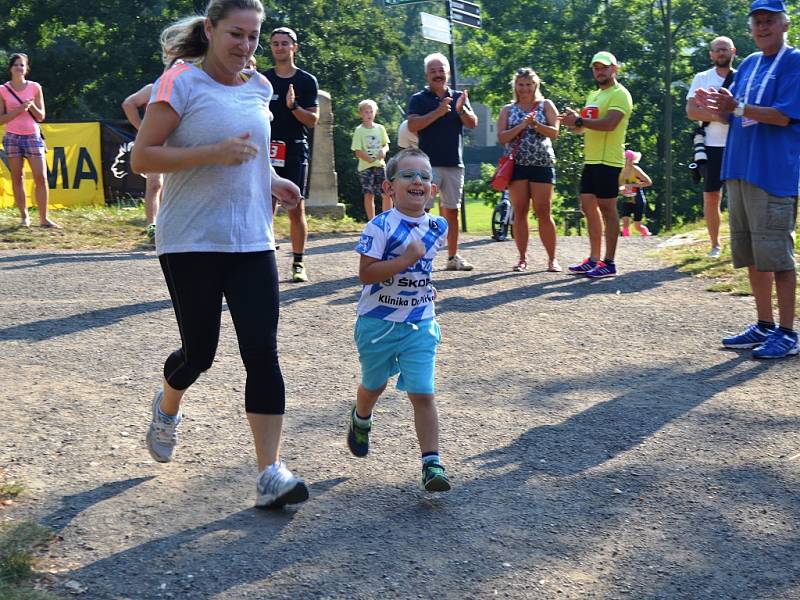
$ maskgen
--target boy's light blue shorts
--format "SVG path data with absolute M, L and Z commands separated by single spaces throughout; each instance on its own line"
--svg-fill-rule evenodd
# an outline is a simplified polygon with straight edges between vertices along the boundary
M 419 394 L 435 394 L 435 362 L 437 347 L 441 338 L 440 326 L 434 318 L 412 323 L 403 323 L 386 321 L 370 317 L 359 316 L 356 322 L 354 334 L 362 371 L 361 383 L 368 390 L 379 390 L 393 375 L 400 373 L 396 386 L 398 390 Z

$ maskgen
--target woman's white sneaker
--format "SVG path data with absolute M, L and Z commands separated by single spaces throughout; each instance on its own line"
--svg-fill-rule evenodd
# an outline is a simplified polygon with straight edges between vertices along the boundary
M 256 483 L 257 491 L 256 507 L 263 508 L 279 508 L 287 504 L 295 504 L 305 501 L 309 496 L 307 487 L 303 479 L 295 477 L 288 469 L 282 461 L 269 466 L 258 475 Z
M 177 443 L 177 428 L 180 424 L 182 416 L 180 409 L 176 416 L 172 417 L 162 414 L 159 409 L 161 400 L 163 396 L 163 390 L 159 390 L 155 395 L 152 406 L 152 420 L 146 436 L 147 447 L 153 459 L 158 462 L 170 462 L 173 457 L 175 447 Z

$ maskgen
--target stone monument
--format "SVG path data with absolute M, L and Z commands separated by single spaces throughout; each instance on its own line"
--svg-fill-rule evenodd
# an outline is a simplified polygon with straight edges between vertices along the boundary
M 345 217 L 345 205 L 338 202 L 337 176 L 334 159 L 333 120 L 331 97 L 328 92 L 319 90 L 318 94 L 319 108 L 319 120 L 313 131 L 313 145 L 311 157 L 311 164 L 310 177 L 306 202 L 306 212 L 311 215 L 330 217 L 338 219 Z

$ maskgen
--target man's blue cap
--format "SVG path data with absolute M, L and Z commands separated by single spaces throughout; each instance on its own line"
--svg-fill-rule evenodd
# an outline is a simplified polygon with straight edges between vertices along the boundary
M 779 12 L 786 13 L 787 11 L 785 4 L 783 0 L 755 0 L 751 5 L 749 15 L 751 15 L 756 11 Z

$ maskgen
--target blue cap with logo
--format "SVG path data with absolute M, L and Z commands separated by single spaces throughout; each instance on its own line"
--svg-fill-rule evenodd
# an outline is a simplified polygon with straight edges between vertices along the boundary
M 755 0 L 751 5 L 749 15 L 751 15 L 756 11 L 779 12 L 786 13 L 787 11 L 785 4 L 783 0 Z

